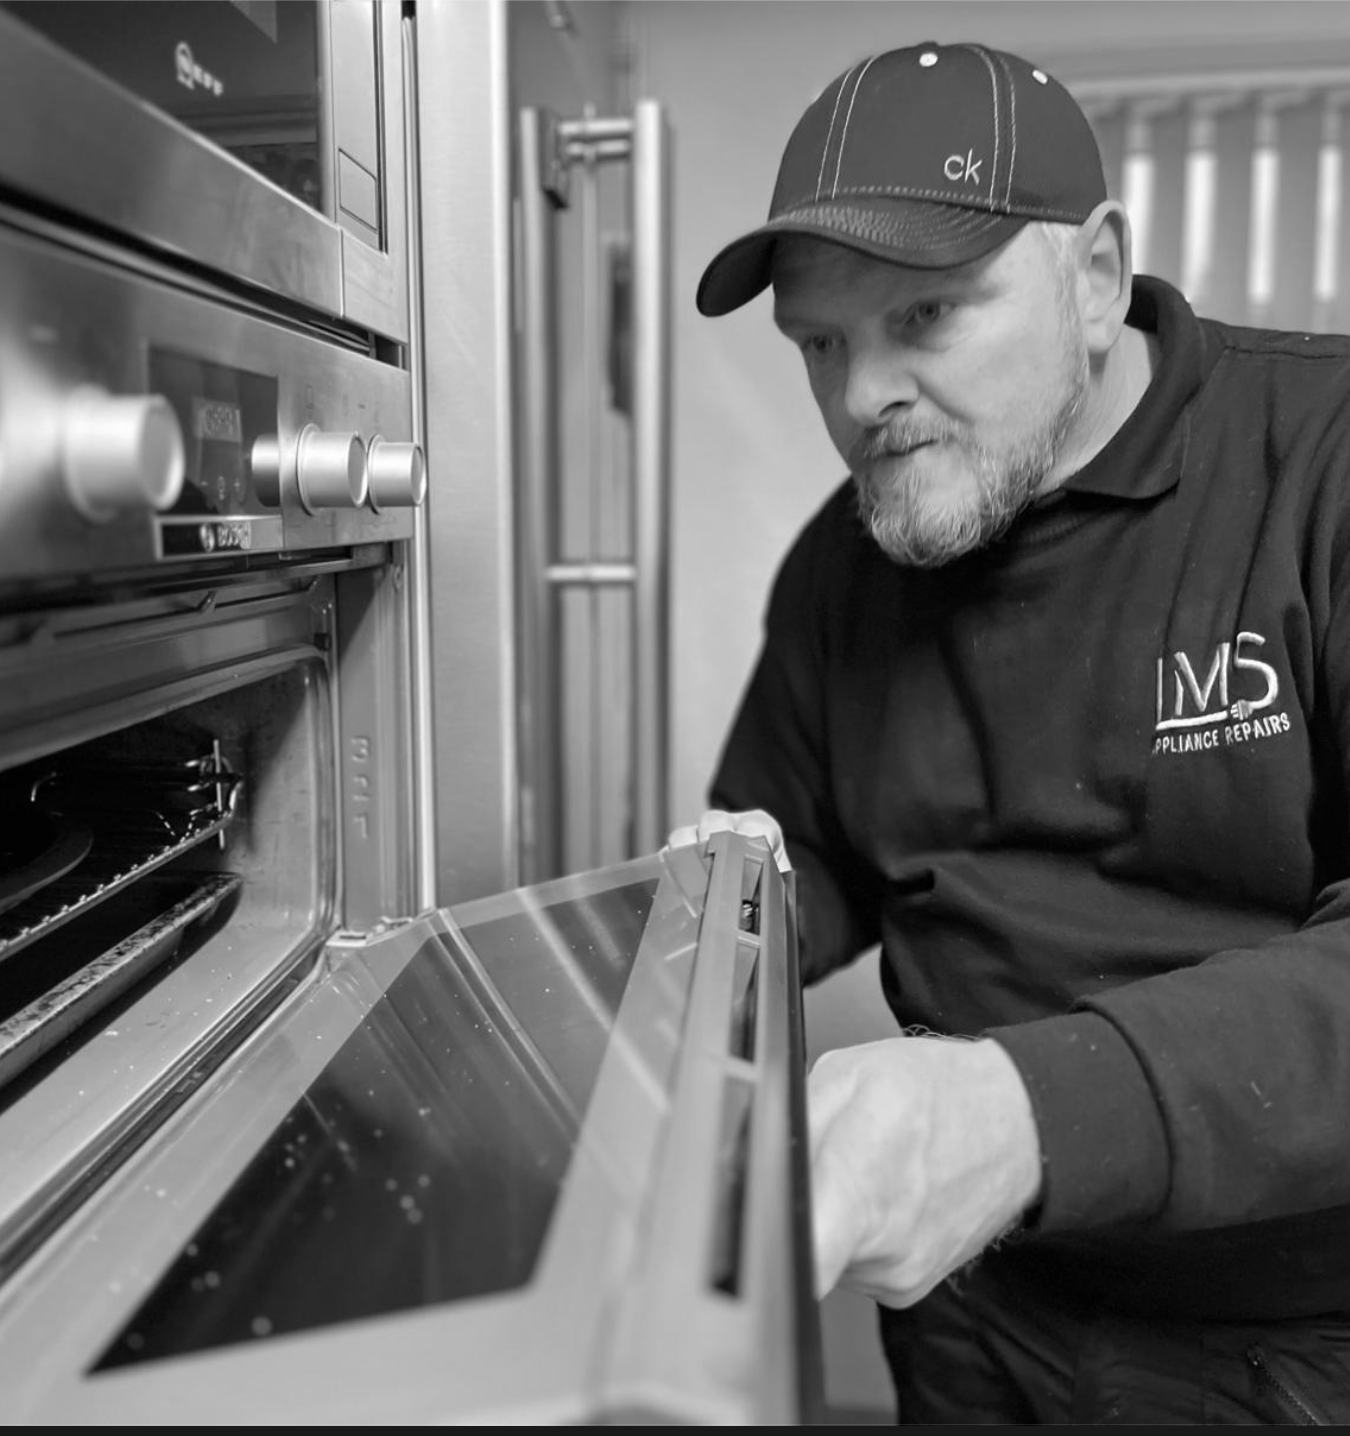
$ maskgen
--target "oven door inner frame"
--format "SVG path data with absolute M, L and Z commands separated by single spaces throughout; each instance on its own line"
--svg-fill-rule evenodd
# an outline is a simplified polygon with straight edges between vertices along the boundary
M 0 627 L 0 775 L 8 785 L 27 772 L 59 771 L 71 756 L 147 731 L 202 733 L 201 722 L 213 722 L 244 788 L 239 810 L 221 829 L 227 845 L 212 857 L 198 842 L 184 853 L 202 879 L 244 873 L 224 925 L 204 937 L 184 963 L 137 974 L 138 984 L 108 1007 L 82 996 L 86 1017 L 49 1054 L 41 1027 L 66 982 L 6 1020 L 7 1058 L 19 1071 L 0 1093 L 0 1282 L 182 1096 L 179 1086 L 210 1052 L 220 1053 L 241 1036 L 316 957 L 333 930 L 342 897 L 336 784 L 338 720 L 331 646 L 337 577 L 351 561 L 332 559 L 210 587 L 6 618 Z M 76 919 L 0 960 L 7 1003 L 18 987 L 12 962 L 46 971 L 59 982 Z M 127 893 L 175 871 L 168 863 L 135 877 Z M 117 902 L 107 891 L 89 896 L 90 918 Z M 22 923 L 23 904 L 6 913 L 7 922 Z M 70 980 L 91 978 L 101 956 Z M 78 888 L 85 862 L 68 879 Z M 23 1045 L 45 1049 L 30 1059 Z

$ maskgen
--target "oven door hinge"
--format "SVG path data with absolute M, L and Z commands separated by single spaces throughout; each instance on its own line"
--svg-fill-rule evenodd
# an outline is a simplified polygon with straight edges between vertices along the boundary
M 417 919 L 413 916 L 408 917 L 381 919 L 366 930 L 340 929 L 334 932 L 328 940 L 326 946 L 331 949 L 350 950 L 358 949 L 367 945 L 371 942 L 408 926 Z

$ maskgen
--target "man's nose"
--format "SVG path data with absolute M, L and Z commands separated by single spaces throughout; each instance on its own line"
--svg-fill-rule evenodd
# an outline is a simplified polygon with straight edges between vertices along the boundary
M 847 412 L 852 422 L 865 427 L 875 427 L 885 423 L 914 404 L 918 396 L 917 379 L 904 351 L 895 345 L 862 347 L 851 352 L 844 399 Z

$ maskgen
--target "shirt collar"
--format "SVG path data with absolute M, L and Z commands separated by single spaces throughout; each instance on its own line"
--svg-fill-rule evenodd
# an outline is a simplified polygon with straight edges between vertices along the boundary
M 1158 365 L 1141 400 L 1109 442 L 1087 464 L 1059 485 L 1060 491 L 1142 500 L 1153 498 L 1175 487 L 1181 475 L 1187 445 L 1189 404 L 1203 381 L 1205 349 L 1200 322 L 1181 293 L 1168 283 L 1145 275 L 1135 278 L 1126 323 L 1158 339 Z

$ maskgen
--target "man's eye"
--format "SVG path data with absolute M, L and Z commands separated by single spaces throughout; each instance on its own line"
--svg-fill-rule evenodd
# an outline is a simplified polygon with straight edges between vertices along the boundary
M 802 352 L 809 358 L 820 358 L 831 352 L 834 342 L 831 336 L 823 335 L 809 335 L 799 341 Z
M 941 301 L 934 300 L 918 303 L 912 309 L 909 316 L 910 322 L 920 327 L 924 327 L 932 325 L 945 315 L 949 306 Z

